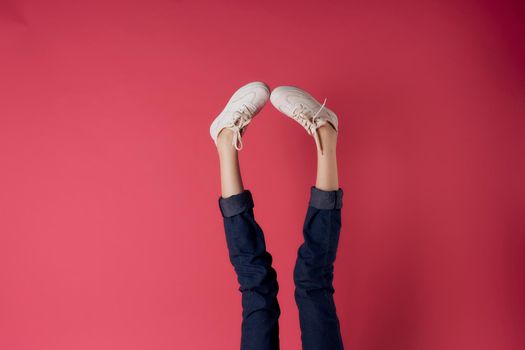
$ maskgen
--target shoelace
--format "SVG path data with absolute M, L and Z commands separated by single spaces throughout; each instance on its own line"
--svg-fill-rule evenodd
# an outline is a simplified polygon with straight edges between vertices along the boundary
M 251 122 L 252 116 L 255 110 L 255 107 L 244 104 L 239 110 L 234 112 L 233 125 L 229 129 L 233 131 L 233 135 L 232 144 L 236 150 L 240 151 L 243 147 L 242 138 L 242 130 Z
M 292 113 L 292 118 L 301 124 L 306 130 L 309 135 L 313 135 L 318 149 L 320 150 L 321 154 L 323 154 L 322 146 L 320 142 L 319 137 L 317 130 L 320 126 L 325 125 L 320 123 L 322 120 L 319 116 L 320 112 L 324 109 L 327 99 L 325 98 L 323 103 L 317 112 L 312 116 L 311 115 L 312 113 L 310 109 L 301 104 L 297 107 L 296 107 Z

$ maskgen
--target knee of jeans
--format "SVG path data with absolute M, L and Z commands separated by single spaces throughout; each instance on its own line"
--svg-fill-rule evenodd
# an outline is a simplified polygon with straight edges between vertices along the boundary
M 315 276 L 312 276 L 311 271 L 303 264 L 298 261 L 295 265 L 293 272 L 293 279 L 296 287 L 298 288 L 305 289 L 313 287 L 316 279 Z
M 293 277 L 296 289 L 315 292 L 317 290 L 329 290 L 333 289 L 332 285 L 333 277 L 333 266 L 331 265 L 317 266 L 308 264 L 303 261 L 298 261 L 294 268 Z

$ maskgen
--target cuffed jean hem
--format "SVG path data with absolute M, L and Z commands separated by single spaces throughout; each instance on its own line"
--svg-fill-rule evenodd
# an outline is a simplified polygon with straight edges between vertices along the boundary
M 340 209 L 342 208 L 342 203 L 343 191 L 340 187 L 338 190 L 330 191 L 324 191 L 312 186 L 311 189 L 309 205 L 314 208 L 323 210 Z
M 254 204 L 251 192 L 248 190 L 244 190 L 243 192 L 225 198 L 221 197 L 219 199 L 219 206 L 223 217 L 231 217 L 253 208 Z

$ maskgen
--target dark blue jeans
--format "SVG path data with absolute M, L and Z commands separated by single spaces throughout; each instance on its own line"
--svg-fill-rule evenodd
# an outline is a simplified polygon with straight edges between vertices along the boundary
M 343 346 L 340 331 L 340 327 L 333 298 L 333 273 L 341 226 L 342 190 L 334 191 L 324 191 L 311 187 L 310 199 L 303 228 L 304 243 L 299 247 L 294 272 L 295 300 L 299 310 L 302 346 L 304 350 L 342 350 Z M 276 273 L 272 265 L 272 256 L 266 249 L 263 231 L 256 221 L 253 212 L 254 203 L 250 190 L 225 198 L 219 198 L 219 205 L 223 218 L 230 260 L 236 273 L 242 298 L 241 350 L 279 350 L 279 332 L 278 319 L 281 312 L 277 298 L 279 288 Z

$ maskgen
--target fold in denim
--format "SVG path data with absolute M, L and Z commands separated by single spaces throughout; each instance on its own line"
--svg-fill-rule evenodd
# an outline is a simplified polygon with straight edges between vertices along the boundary
M 340 187 L 338 190 L 328 191 L 321 190 L 315 187 L 316 186 L 311 186 L 309 206 L 319 209 L 323 210 L 340 209 L 342 208 L 342 203 L 343 191 Z
M 253 209 L 254 205 L 252 194 L 249 190 L 243 190 L 243 192 L 225 198 L 221 197 L 219 199 L 219 205 L 221 213 L 223 217 L 231 217 L 239 214 L 250 209 Z

